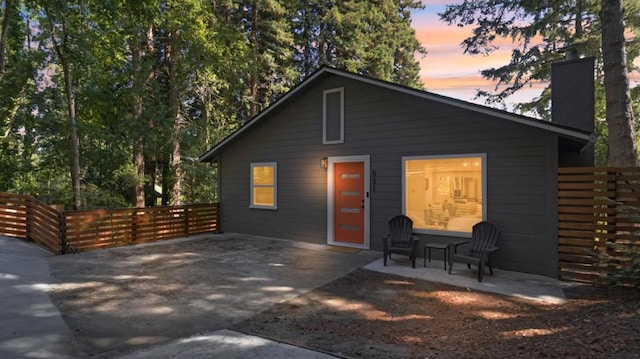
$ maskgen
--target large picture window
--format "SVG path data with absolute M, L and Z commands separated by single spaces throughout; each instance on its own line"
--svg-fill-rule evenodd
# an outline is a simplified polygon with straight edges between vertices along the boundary
M 457 236 L 469 236 L 472 230 L 472 226 L 486 218 L 486 154 L 470 154 L 450 156 L 419 156 L 402 158 L 403 170 L 403 213 L 413 220 L 416 232 L 421 233 L 443 234 Z
M 251 191 L 250 208 L 277 209 L 277 162 L 271 162 L 267 163 L 251 163 Z

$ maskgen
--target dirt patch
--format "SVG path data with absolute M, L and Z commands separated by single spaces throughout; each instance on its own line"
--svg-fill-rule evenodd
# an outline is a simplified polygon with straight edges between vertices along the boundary
M 567 304 L 548 304 L 494 294 L 470 291 L 464 288 L 406 278 L 360 269 L 309 293 L 275 306 L 236 326 L 237 330 L 343 356 L 363 358 L 502 358 L 506 357 L 597 358 L 640 358 L 640 292 L 631 289 L 580 287 L 569 289 Z

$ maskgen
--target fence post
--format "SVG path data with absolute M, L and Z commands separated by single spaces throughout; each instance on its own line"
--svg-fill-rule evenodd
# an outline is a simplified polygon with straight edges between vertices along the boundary
M 26 223 L 25 234 L 26 238 L 25 239 L 30 242 L 34 242 L 33 241 L 31 233 L 34 220 L 32 198 L 30 197 L 26 197 L 25 205 Z
M 618 172 L 616 168 L 612 168 L 613 172 L 613 186 L 614 184 L 613 193 L 613 199 L 612 199 L 614 210 L 615 208 L 614 215 L 614 235 L 612 239 L 607 238 L 605 244 L 605 251 L 609 252 L 608 243 L 610 241 L 614 243 L 617 241 L 618 231 L 618 223 L 619 201 L 621 196 L 618 191 L 619 190 L 618 181 Z
M 189 209 L 187 206 L 183 206 L 184 214 L 184 232 L 186 236 L 188 236 L 190 235 L 189 222 Z
M 218 234 L 222 233 L 220 223 L 221 215 L 221 211 L 219 202 L 215 204 L 216 211 L 215 224 L 215 233 L 219 233 Z
M 61 254 L 65 254 L 67 250 L 68 244 L 66 240 L 66 224 L 65 213 L 66 212 L 62 211 L 58 213 L 58 224 L 59 232 L 58 232 L 60 243 L 61 248 L 60 251 Z
M 137 207 L 133 209 L 132 214 L 131 220 L 132 222 L 132 227 L 131 233 L 132 237 L 131 238 L 131 242 L 136 242 L 137 240 L 137 214 L 138 209 Z

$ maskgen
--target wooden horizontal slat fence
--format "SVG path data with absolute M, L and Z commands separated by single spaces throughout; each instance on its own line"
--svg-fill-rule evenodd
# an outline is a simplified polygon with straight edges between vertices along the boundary
M 583 168 L 559 168 L 558 184 L 559 220 L 558 224 L 559 244 L 559 274 L 561 279 L 590 282 L 600 282 L 608 269 L 612 258 L 619 258 L 624 262 L 620 252 L 611 247 L 608 243 L 616 243 L 620 245 L 640 245 L 640 168 L 585 167 Z
M 190 235 L 217 231 L 219 208 L 218 204 L 184 206 L 94 210 L 88 211 L 64 211 L 64 218 L 66 243 L 80 251 L 143 243 L 188 236 Z
M 28 197 L 23 195 L 7 193 L 0 193 L 0 235 L 13 237 L 26 238 L 27 236 L 27 215 Z
M 0 235 L 23 238 L 33 241 L 38 244 L 55 253 L 61 252 L 61 240 L 60 223 L 61 213 L 55 209 L 31 197 L 25 195 L 6 193 L 0 192 Z
M 61 226 L 63 213 L 55 209 L 50 206 L 31 198 L 30 199 L 30 204 L 28 207 L 27 238 L 43 246 L 54 253 L 63 253 L 64 247 L 63 227 Z
M 219 204 L 208 204 L 166 207 L 158 207 L 77 211 L 59 211 L 28 196 L 0 192 L 0 235 L 22 238 L 34 241 L 53 252 L 63 254 L 72 248 L 81 251 L 150 242 L 188 236 L 201 233 L 214 232 L 218 230 Z

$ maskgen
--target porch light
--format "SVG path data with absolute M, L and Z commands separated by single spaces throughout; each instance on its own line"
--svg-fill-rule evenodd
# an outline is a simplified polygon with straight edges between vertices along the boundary
M 320 165 L 321 168 L 323 169 L 327 169 L 328 167 L 328 160 L 325 156 L 324 158 L 321 158 Z

